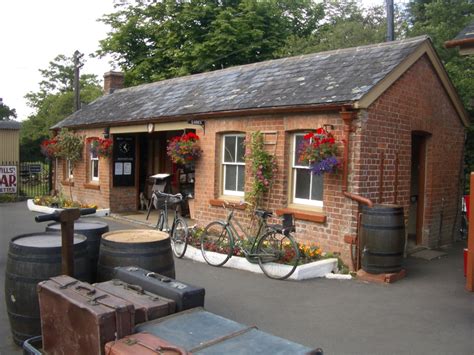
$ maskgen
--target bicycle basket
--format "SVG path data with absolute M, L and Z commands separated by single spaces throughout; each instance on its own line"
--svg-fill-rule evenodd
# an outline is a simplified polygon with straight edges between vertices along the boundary
M 165 201 L 167 201 L 167 206 L 168 208 L 173 207 L 181 202 L 181 200 L 180 198 L 172 197 L 160 197 L 154 199 L 154 205 L 155 209 L 164 209 L 165 207 Z

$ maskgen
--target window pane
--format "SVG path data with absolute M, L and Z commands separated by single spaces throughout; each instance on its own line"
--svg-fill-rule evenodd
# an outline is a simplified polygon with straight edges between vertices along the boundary
M 244 154 L 245 156 L 245 146 L 244 142 L 245 138 L 246 137 L 241 136 L 237 137 L 237 162 L 241 162 L 243 163 L 245 159 Z
M 294 160 L 293 164 L 296 165 L 301 165 L 298 160 L 298 149 L 300 145 L 303 141 L 303 135 L 295 135 L 294 150 Z
M 305 199 L 309 199 L 310 195 L 310 183 L 311 175 L 310 177 L 311 171 L 308 169 L 295 169 L 295 198 Z
M 239 165 L 241 166 L 237 166 L 238 170 L 238 191 L 244 192 L 245 178 L 245 166 Z
M 225 172 L 225 177 L 224 188 L 225 190 L 236 191 L 237 181 L 236 183 L 237 173 L 237 166 L 233 165 L 226 165 L 224 166 Z
M 235 148 L 236 142 L 236 136 L 225 136 L 224 139 L 224 162 L 235 162 L 235 156 L 236 146 Z
M 97 153 L 98 152 L 94 150 L 93 152 L 91 149 L 91 158 L 98 158 Z
M 311 200 L 315 200 L 322 201 L 323 199 L 323 176 L 313 175 L 311 194 Z
M 98 175 L 98 170 L 99 164 L 98 160 L 93 160 L 92 163 L 92 177 L 97 178 L 98 178 L 99 174 Z

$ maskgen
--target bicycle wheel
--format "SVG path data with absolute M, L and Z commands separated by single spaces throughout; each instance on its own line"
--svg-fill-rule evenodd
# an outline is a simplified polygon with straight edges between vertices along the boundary
M 205 260 L 209 265 L 216 266 L 222 266 L 228 261 L 232 254 L 233 244 L 233 238 L 232 233 L 228 227 L 222 222 L 218 221 L 214 221 L 207 225 L 200 238 L 201 251 Z
M 270 278 L 282 280 L 288 278 L 293 273 L 297 266 L 299 261 L 299 251 L 296 243 L 291 235 L 285 235 L 272 230 L 266 233 L 258 242 L 256 253 L 260 267 L 266 276 Z
M 170 234 L 171 240 L 171 244 L 174 255 L 178 258 L 182 258 L 186 252 L 188 239 L 188 228 L 187 224 L 183 218 L 177 218 L 174 224 L 171 235 Z

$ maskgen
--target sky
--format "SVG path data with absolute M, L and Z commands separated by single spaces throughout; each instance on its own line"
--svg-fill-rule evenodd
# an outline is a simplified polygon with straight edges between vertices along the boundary
M 3 98 L 3 103 L 12 109 L 16 109 L 18 120 L 23 120 L 33 113 L 32 109 L 28 107 L 24 96 L 30 91 L 36 92 L 39 88 L 38 83 L 43 79 L 38 69 L 46 69 L 51 61 L 60 53 L 71 57 L 76 49 L 85 54 L 86 61 L 81 73 L 96 74 L 101 81 L 103 74 L 113 68 L 109 58 L 89 58 L 88 54 L 95 52 L 98 48 L 99 40 L 104 39 L 109 29 L 105 24 L 96 21 L 101 15 L 113 12 L 113 0 L 7 0 L 0 3 L 0 98 Z M 384 0 L 363 0 L 364 5 L 384 5 Z

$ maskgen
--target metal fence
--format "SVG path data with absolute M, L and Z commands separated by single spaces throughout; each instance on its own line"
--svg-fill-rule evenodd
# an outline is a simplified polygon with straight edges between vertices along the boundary
M 9 171 L 8 176 L 4 174 L 2 176 L 2 171 L 0 169 L 0 194 L 5 193 L 11 193 L 10 190 L 14 179 L 16 184 L 16 193 L 18 197 L 27 198 L 32 198 L 36 196 L 46 195 L 50 193 L 52 186 L 52 176 L 51 165 L 42 161 L 28 162 L 0 161 L 0 167 L 4 167 L 4 173 L 8 170 L 5 167 L 16 167 L 15 178 L 12 178 L 13 173 Z

